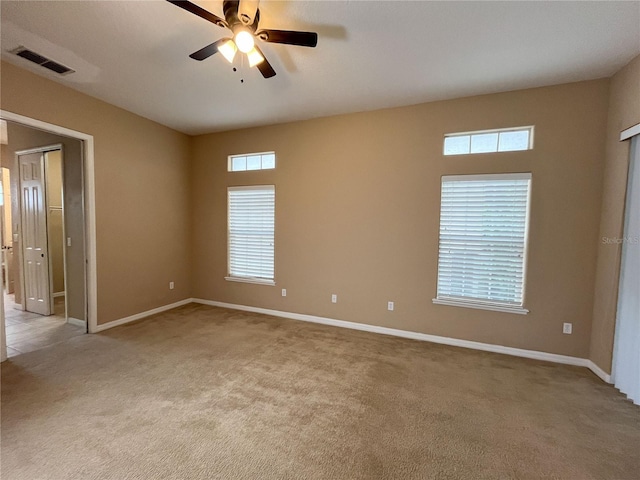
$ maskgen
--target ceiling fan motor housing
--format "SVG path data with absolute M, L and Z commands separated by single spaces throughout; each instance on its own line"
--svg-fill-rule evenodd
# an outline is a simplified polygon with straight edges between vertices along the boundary
M 230 29 L 235 31 L 235 28 L 240 25 L 248 27 L 254 34 L 258 26 L 260 14 L 260 10 L 256 9 L 255 17 L 253 23 L 250 23 L 251 19 L 245 15 L 241 15 L 242 19 L 238 16 L 239 6 L 239 0 L 225 0 L 223 3 L 223 10 L 226 21 Z

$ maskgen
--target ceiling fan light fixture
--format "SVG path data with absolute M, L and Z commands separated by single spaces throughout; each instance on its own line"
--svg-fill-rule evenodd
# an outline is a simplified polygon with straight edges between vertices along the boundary
M 219 52 L 232 64 L 238 50 L 247 55 L 248 62 L 250 67 L 257 66 L 260 73 L 265 79 L 274 77 L 276 73 L 268 60 L 256 45 L 256 37 L 264 42 L 305 47 L 316 47 L 318 42 L 318 34 L 314 32 L 282 30 L 270 30 L 259 29 L 260 13 L 258 6 L 259 0 L 223 0 L 224 20 L 189 0 L 166 0 L 170 3 L 211 23 L 229 30 L 233 33 L 233 38 L 222 38 L 188 56 L 194 60 L 201 61 L 206 59 Z
M 237 47 L 233 40 L 229 39 L 229 40 L 218 47 L 218 51 L 226 58 L 229 63 L 232 63 L 238 48 Z
M 240 51 L 247 54 L 253 50 L 255 42 L 252 34 L 247 30 L 243 29 L 239 29 L 235 35 L 235 43 Z
M 247 53 L 250 68 L 251 67 L 256 66 L 264 61 L 264 58 L 256 48 L 254 47 L 251 51 Z

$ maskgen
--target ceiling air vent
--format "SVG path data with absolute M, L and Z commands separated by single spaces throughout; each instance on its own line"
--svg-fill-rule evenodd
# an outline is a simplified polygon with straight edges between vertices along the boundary
M 21 46 L 9 52 L 39 65 L 61 75 L 65 75 L 75 72 L 72 69 L 54 61 L 22 46 Z

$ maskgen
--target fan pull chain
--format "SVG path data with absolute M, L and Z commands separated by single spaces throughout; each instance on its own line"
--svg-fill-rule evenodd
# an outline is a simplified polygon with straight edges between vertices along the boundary
M 239 67 L 241 70 L 241 74 L 245 73 L 244 72 L 244 56 L 241 56 L 240 59 L 240 65 L 237 69 L 235 66 L 231 69 L 233 69 L 233 72 L 237 72 Z M 240 82 L 242 84 L 244 83 L 244 79 L 245 78 L 241 77 Z

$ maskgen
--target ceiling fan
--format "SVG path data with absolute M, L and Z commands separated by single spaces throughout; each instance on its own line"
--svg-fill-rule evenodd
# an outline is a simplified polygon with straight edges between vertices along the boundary
M 265 42 L 311 47 L 317 46 L 318 33 L 312 32 L 258 29 L 260 14 L 257 0 L 224 0 L 223 4 L 224 20 L 190 1 L 166 0 L 171 3 L 220 27 L 230 29 L 234 36 L 223 38 L 191 54 L 190 57 L 196 60 L 201 61 L 219 52 L 232 64 L 237 51 L 246 54 L 250 67 L 256 66 L 264 78 L 276 76 L 275 72 L 254 40 L 259 39 Z

